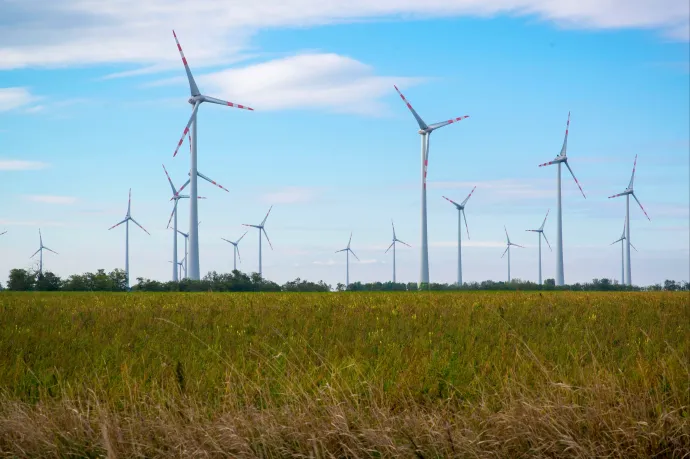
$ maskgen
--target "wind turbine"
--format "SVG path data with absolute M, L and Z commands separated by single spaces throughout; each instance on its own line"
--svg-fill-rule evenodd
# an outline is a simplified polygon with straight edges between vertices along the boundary
M 241 263 L 241 257 L 239 253 L 238 243 L 239 245 L 239 243 L 247 233 L 249 231 L 245 231 L 245 232 L 238 240 L 234 242 L 224 238 L 220 238 L 223 240 L 233 245 L 234 262 L 233 267 L 233 271 L 236 270 L 236 266 L 238 255 Z
M 47 250 L 57 255 L 58 255 L 58 253 L 51 249 L 43 245 L 42 238 L 41 230 L 39 228 L 39 238 L 40 244 L 39 249 L 29 258 L 33 258 L 35 255 L 40 253 L 39 262 L 39 274 L 42 275 L 43 273 L 43 250 Z
M 570 119 L 570 113 L 569 111 L 565 136 L 561 151 L 557 157 L 552 161 L 538 165 L 541 167 L 556 164 L 558 165 L 557 172 L 557 225 L 556 244 L 557 248 L 556 273 L 555 285 L 564 285 L 563 243 L 562 234 L 562 210 L 561 187 L 561 163 L 566 165 L 582 194 L 586 199 L 586 197 L 579 183 L 567 161 L 568 160 L 566 152 Z
M 243 226 L 251 227 L 259 229 L 259 274 L 262 278 L 262 231 L 265 236 L 272 251 L 272 245 L 264 227 L 266 221 L 271 211 L 272 207 L 271 205 L 265 217 L 259 225 L 243 224 Z
M 546 242 L 551 252 L 551 248 L 547 238 L 546 237 L 543 230 L 550 210 L 547 210 L 547 213 L 543 222 L 541 226 L 537 229 L 531 229 L 526 231 L 534 232 L 538 233 L 539 245 L 539 273 L 538 282 L 540 286 L 542 283 L 542 265 L 541 246 L 541 242 L 542 236 Z
M 518 245 L 511 242 L 508 235 L 507 230 L 504 225 L 504 229 L 506 234 L 507 242 L 507 246 L 501 258 L 503 258 L 507 252 L 508 256 L 508 282 L 509 284 L 511 280 L 510 267 L 510 247 L 513 246 L 524 248 L 523 246 Z
M 0 237 L 1 236 L 7 233 L 7 231 L 3 231 L 5 232 L 0 233 Z
M 359 261 L 359 259 L 350 247 L 351 244 L 352 234 L 351 232 L 350 238 L 348 242 L 348 244 L 346 248 L 337 251 L 334 253 L 345 252 L 346 252 L 346 289 L 348 285 L 349 287 L 349 255 L 351 252 L 353 256 Z
M 458 211 L 458 273 L 457 286 L 463 286 L 462 275 L 462 269 L 461 246 L 461 230 L 462 220 L 464 216 L 468 239 L 470 238 L 469 231 L 466 219 L 466 216 L 464 208 L 477 186 L 475 186 L 470 193 L 463 202 L 459 204 L 448 198 L 444 196 L 442 197 L 454 205 Z
M 398 88 L 394 86 L 396 90 L 411 112 L 420 127 L 418 132 L 421 136 L 421 180 L 422 184 L 421 201 L 421 253 L 420 276 L 419 285 L 429 284 L 428 242 L 427 233 L 426 183 L 429 150 L 429 142 L 431 133 L 437 129 L 462 120 L 469 117 L 467 115 L 441 122 L 427 125 L 416 112 Z
M 626 264 L 626 272 L 625 272 L 628 285 L 632 285 L 631 278 L 631 266 L 630 249 L 631 245 L 630 228 L 630 218 L 629 214 L 630 202 L 629 198 L 632 195 L 640 207 L 647 218 L 651 221 L 651 220 L 639 200 L 634 193 L 633 187 L 636 167 L 637 155 L 635 157 L 631 178 L 628 187 L 621 193 L 609 197 L 609 199 L 621 196 L 626 196 L 626 207 L 625 234 L 627 243 L 625 245 L 626 249 L 625 251 L 627 263 Z
M 185 256 L 183 257 L 184 267 L 185 277 L 189 277 L 187 275 L 187 269 L 188 249 L 188 240 L 190 235 L 189 233 L 185 233 L 179 230 L 176 231 L 185 238 Z M 202 222 L 199 222 L 199 226 L 200 224 Z
M 397 238 L 396 235 L 394 226 L 393 221 L 391 221 L 392 225 L 393 233 L 393 238 L 391 244 L 385 252 L 386 254 L 393 247 L 393 283 L 396 283 L 396 242 L 399 242 L 406 246 L 411 247 L 410 245 Z M 349 248 L 349 243 L 348 246 Z M 349 273 L 348 276 L 349 278 Z
M 178 266 L 179 268 L 179 276 L 181 279 L 182 275 L 183 263 L 184 259 L 181 261 L 177 262 L 177 267 L 173 264 L 173 269 L 177 269 Z M 172 261 L 169 261 L 169 263 L 173 263 Z
M 126 216 L 123 220 L 109 228 L 108 230 L 111 230 L 116 227 L 124 223 L 126 224 L 126 242 L 125 265 L 125 269 L 127 280 L 127 288 L 129 289 L 130 285 L 129 270 L 129 221 L 131 221 L 139 227 L 145 232 L 150 235 L 150 233 L 139 224 L 136 220 L 131 217 L 131 187 L 129 193 L 128 208 Z
M 624 241 L 626 241 L 626 227 L 627 217 L 623 228 L 621 237 L 617 240 L 610 244 L 611 245 L 621 242 L 621 285 L 625 285 L 625 245 Z M 631 244 L 630 245 L 637 253 L 637 249 Z
M 191 96 L 188 101 L 193 107 L 191 116 L 186 126 L 173 156 L 175 157 L 186 135 L 191 131 L 190 180 L 190 212 L 189 247 L 190 268 L 189 277 L 194 280 L 200 280 L 199 253 L 198 226 L 198 202 L 197 198 L 198 194 L 197 179 L 200 176 L 209 181 L 211 180 L 206 177 L 199 174 L 197 168 L 197 113 L 200 105 L 205 102 L 233 107 L 243 109 L 254 110 L 251 108 L 201 94 L 193 77 L 174 30 L 173 32 L 174 37 L 185 69 L 189 84 Z

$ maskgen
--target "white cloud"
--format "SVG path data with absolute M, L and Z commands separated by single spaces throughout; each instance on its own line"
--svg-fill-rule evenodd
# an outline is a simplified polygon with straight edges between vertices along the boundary
M 256 109 L 265 110 L 324 108 L 332 111 L 365 114 L 379 114 L 385 109 L 377 99 L 391 91 L 394 83 L 409 86 L 421 80 L 411 78 L 375 76 L 371 67 L 354 59 L 336 54 L 322 54 L 304 54 L 270 61 L 237 69 L 229 69 L 203 76 L 199 79 L 208 92 L 237 103 L 246 104 Z
M 12 160 L 0 160 L 0 171 L 12 171 L 31 170 L 35 170 L 47 168 L 49 165 L 46 163 L 38 161 Z
M 261 198 L 263 202 L 271 204 L 291 204 L 309 202 L 313 200 L 316 194 L 316 190 L 308 187 L 286 187 L 284 189 L 264 194 Z
M 0 88 L 0 112 L 5 112 L 27 106 L 38 99 L 37 97 L 33 96 L 27 88 L 21 87 L 11 87 L 7 88 Z M 2 29 L 0 26 L 0 32 Z
M 27 195 L 23 198 L 28 201 L 41 203 L 63 205 L 71 205 L 77 202 L 77 198 L 69 196 L 45 195 Z
M 417 18 L 460 16 L 487 16 L 505 14 L 534 17 L 568 27 L 603 29 L 618 28 L 636 28 L 657 29 L 670 38 L 685 40 L 690 38 L 688 19 L 690 8 L 686 0 L 429 0 L 360 0 L 338 1 L 298 0 L 264 0 L 257 2 L 241 2 L 237 0 L 199 0 L 192 2 L 185 0 L 112 0 L 106 3 L 95 0 L 57 0 L 50 2 L 38 0 L 0 0 L 0 10 L 4 12 L 0 30 L 4 42 L 0 49 L 0 69 L 45 66 L 61 66 L 106 63 L 125 63 L 146 68 L 166 67 L 179 60 L 170 33 L 170 26 L 180 27 L 177 31 L 193 65 L 214 64 L 241 54 L 248 48 L 252 35 L 265 28 L 305 27 L 394 17 Z

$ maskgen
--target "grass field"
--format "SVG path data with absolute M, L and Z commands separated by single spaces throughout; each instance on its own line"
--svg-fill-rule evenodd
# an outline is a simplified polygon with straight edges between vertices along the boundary
M 638 457 L 690 457 L 690 309 L 688 293 L 402 293 L 356 294 L 28 294 L 0 293 L 0 455 L 8 457 L 133 457 Z

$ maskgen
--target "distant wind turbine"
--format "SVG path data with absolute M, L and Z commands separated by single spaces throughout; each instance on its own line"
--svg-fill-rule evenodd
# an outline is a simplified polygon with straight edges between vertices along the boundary
M 0 237 L 1 236 L 7 233 L 7 231 L 3 231 L 5 232 L 0 233 Z
M 440 128 L 462 120 L 469 117 L 467 115 L 441 122 L 427 125 L 417 113 L 398 88 L 394 86 L 396 90 L 411 112 L 418 124 L 419 128 L 418 132 L 421 136 L 421 181 L 422 185 L 421 202 L 421 258 L 419 283 L 420 287 L 424 284 L 429 284 L 428 238 L 427 237 L 427 217 L 426 194 L 426 182 L 429 152 L 429 146 L 430 136 L 433 131 Z
M 259 225 L 243 224 L 243 226 L 251 227 L 259 229 L 259 274 L 262 278 L 262 231 L 265 236 L 272 251 L 272 245 L 268 236 L 265 230 L 265 223 L 273 207 L 271 206 L 265 217 Z
M 346 248 L 337 251 L 334 253 L 345 252 L 346 252 L 346 287 L 349 286 L 349 255 L 351 252 L 353 256 L 359 261 L 359 259 L 350 247 L 351 244 L 352 234 L 351 232 L 350 238 L 346 247 Z
M 179 230 L 176 231 L 185 238 L 185 256 L 183 257 L 185 277 L 189 277 L 187 275 L 187 268 L 188 250 L 187 252 L 188 245 L 189 233 L 185 233 Z M 202 222 L 199 222 L 199 226 L 200 224 Z
M 465 206 L 468 201 L 475 190 L 477 186 L 475 186 L 463 202 L 459 204 L 452 200 L 444 196 L 442 197 L 454 205 L 458 211 L 458 259 L 457 286 L 463 286 L 462 273 L 462 263 L 461 240 L 461 231 L 462 221 L 463 217 L 464 217 L 468 239 L 470 239 L 469 231 L 466 218 L 465 210 Z
M 123 220 L 109 228 L 108 230 L 111 230 L 116 227 L 124 223 L 126 224 L 126 242 L 125 265 L 125 269 L 127 280 L 127 288 L 129 289 L 130 285 L 129 266 L 129 221 L 131 221 L 139 227 L 145 232 L 149 235 L 151 234 L 144 228 L 134 219 L 131 216 L 131 187 L 129 192 L 128 207 L 126 216 Z
M 635 199 L 648 220 L 651 220 L 637 197 L 634 192 L 633 184 L 634 184 L 637 156 L 636 154 L 631 177 L 628 187 L 621 193 L 609 197 L 609 199 L 621 196 L 626 196 L 626 213 L 625 228 L 626 234 L 625 234 L 627 243 L 625 244 L 626 250 L 626 279 L 628 285 L 632 285 L 631 276 L 631 264 L 630 249 L 631 245 L 630 224 L 630 217 L 629 213 L 630 203 L 630 195 Z
M 42 275 L 43 273 L 43 250 L 47 250 L 57 255 L 58 255 L 58 253 L 51 249 L 43 245 L 42 238 L 41 230 L 39 228 L 39 238 L 40 244 L 39 249 L 29 258 L 33 258 L 36 254 L 40 254 L 39 259 L 39 274 Z
M 621 237 L 615 241 L 610 244 L 611 245 L 621 242 L 621 285 L 625 285 L 625 249 L 626 243 L 625 245 L 626 237 L 626 227 L 627 217 L 623 228 Z M 630 245 L 637 253 L 637 249 L 631 244 Z
M 547 238 L 546 237 L 543 230 L 550 210 L 547 210 L 547 213 L 543 222 L 541 226 L 537 229 L 531 229 L 526 231 L 534 232 L 538 233 L 539 245 L 538 244 L 539 250 L 539 261 L 538 265 L 539 271 L 538 282 L 540 286 L 542 283 L 542 265 L 541 246 L 541 242 L 542 236 L 546 242 L 551 252 L 551 248 Z
M 201 94 L 193 77 L 187 61 L 174 31 L 172 31 L 185 69 L 188 80 L 191 96 L 188 101 L 193 107 L 191 116 L 186 126 L 173 156 L 176 155 L 186 135 L 191 132 L 192 143 L 190 161 L 190 203 L 189 258 L 191 259 L 189 277 L 194 280 L 200 280 L 199 251 L 198 228 L 198 197 L 197 178 L 199 176 L 210 181 L 210 180 L 198 174 L 197 167 L 197 111 L 201 104 L 205 102 L 250 110 L 251 108 Z
M 177 262 L 177 268 L 176 268 L 174 264 L 173 264 L 174 268 L 173 269 L 179 269 L 179 278 L 182 278 L 182 274 L 183 264 L 184 259 L 181 261 Z M 169 261 L 169 263 L 173 263 L 172 261 Z
M 509 284 L 511 280 L 510 263 L 510 247 L 513 246 L 524 248 L 523 246 L 518 245 L 511 242 L 508 235 L 507 230 L 504 225 L 504 229 L 506 234 L 507 242 L 507 246 L 501 258 L 503 258 L 506 254 L 507 252 L 508 256 L 507 260 L 508 262 L 508 282 Z
M 552 161 L 538 165 L 541 167 L 556 164 L 558 165 L 557 172 L 557 215 L 556 254 L 557 258 L 556 263 L 556 275 L 555 284 L 561 286 L 565 284 L 564 277 L 563 249 L 562 228 L 562 210 L 561 187 L 561 163 L 566 165 L 582 194 L 586 199 L 586 197 L 580 185 L 568 163 L 567 152 L 567 145 L 570 117 L 569 111 L 566 130 L 564 140 L 561 151 L 557 157 Z
M 398 242 L 409 247 L 411 247 L 410 245 L 397 238 L 394 226 L 393 221 L 391 221 L 392 225 L 393 235 L 392 243 L 385 252 L 386 254 L 393 247 L 393 283 L 396 283 L 396 242 Z M 348 246 L 349 248 L 349 243 Z
M 240 259 L 240 263 L 241 261 L 241 257 L 239 251 L 239 246 L 238 248 L 239 243 L 247 233 L 249 231 L 245 231 L 245 232 L 238 240 L 234 242 L 224 238 L 220 238 L 223 240 L 233 245 L 234 262 L 233 267 L 233 271 L 237 269 L 236 265 L 238 256 Z

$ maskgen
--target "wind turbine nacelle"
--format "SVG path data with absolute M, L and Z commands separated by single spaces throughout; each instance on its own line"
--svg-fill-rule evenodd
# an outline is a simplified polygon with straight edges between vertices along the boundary
M 204 101 L 203 96 L 193 96 L 188 99 L 188 103 L 192 104 L 190 105 L 195 105 L 198 101 L 199 103 Z
M 421 135 L 424 135 L 429 133 L 433 130 L 426 128 L 428 129 L 421 129 L 417 132 Z

